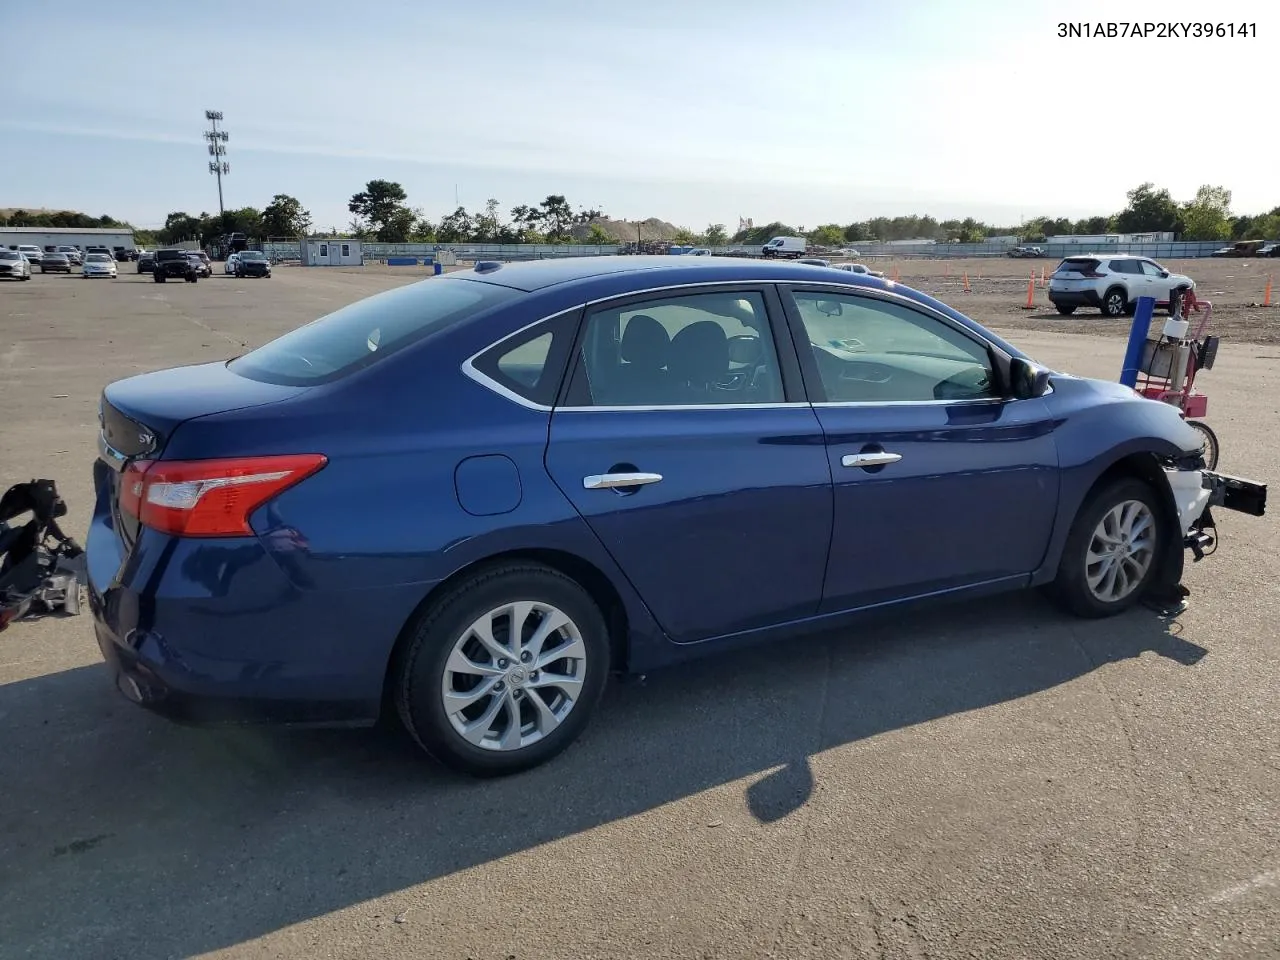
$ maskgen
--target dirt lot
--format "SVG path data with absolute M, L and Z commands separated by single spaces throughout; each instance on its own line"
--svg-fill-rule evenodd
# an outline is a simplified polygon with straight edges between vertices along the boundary
M 552 765 L 514 779 L 482 784 L 445 775 L 394 736 L 369 732 L 208 731 L 177 727 L 126 704 L 108 685 L 86 616 L 19 623 L 0 635 L 0 956 L 56 960 L 165 957 L 670 958 L 1255 958 L 1280 956 L 1280 566 L 1275 518 L 1224 516 L 1220 551 L 1186 573 L 1193 606 L 1173 623 L 1141 611 L 1102 624 L 1067 619 L 1033 595 L 974 604 L 699 665 L 612 689 L 586 737 Z M 82 536 L 90 510 L 96 398 L 105 383 L 140 370 L 228 356 L 351 300 L 409 279 L 395 268 L 345 272 L 281 268 L 274 279 L 155 285 L 125 268 L 117 282 L 51 276 L 0 286 L 0 488 L 35 475 L 56 478 L 71 507 L 67 529 Z M 1280 356 L 1263 315 L 1243 305 L 1262 296 L 1258 264 L 1185 263 L 1232 326 L 1205 384 L 1223 447 L 1222 469 L 1266 480 L 1280 475 Z M 1124 345 L 1093 330 L 1109 322 L 1019 311 L 1026 262 L 970 267 L 975 293 L 964 297 L 940 264 L 901 264 L 904 282 L 920 282 L 1063 370 L 1115 378 Z
M 874 266 L 889 275 L 895 266 L 900 272 L 902 282 L 938 298 L 982 322 L 1008 330 L 1052 330 L 1060 332 L 1122 337 L 1128 336 L 1129 318 L 1116 321 L 1101 316 L 1096 310 L 1082 309 L 1070 317 L 1060 316 L 1047 297 L 1047 289 L 1040 285 L 1042 270 L 1051 274 L 1059 261 L 1055 259 L 986 258 L 966 260 L 916 260 L 876 261 Z M 1212 302 L 1211 331 L 1226 340 L 1271 344 L 1280 343 L 1280 261 L 1272 259 L 1205 259 L 1160 261 L 1164 267 L 1195 279 L 1198 298 Z M 1035 309 L 1025 310 L 1028 280 L 1033 269 L 1036 277 Z M 1272 308 L 1262 308 L 1268 276 L 1273 276 Z M 963 294 L 963 276 L 968 275 L 972 293 Z

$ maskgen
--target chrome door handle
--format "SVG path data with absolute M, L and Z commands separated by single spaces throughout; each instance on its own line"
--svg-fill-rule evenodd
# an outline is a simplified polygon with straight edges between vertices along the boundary
M 902 459 L 902 455 L 888 452 L 869 452 L 863 453 L 846 455 L 842 457 L 842 466 L 847 467 L 865 467 L 883 465 L 895 463 Z
M 652 473 L 638 472 L 634 473 L 616 473 L 586 476 L 583 480 L 584 488 L 590 490 L 624 488 L 645 485 L 659 482 L 663 479 L 660 474 Z

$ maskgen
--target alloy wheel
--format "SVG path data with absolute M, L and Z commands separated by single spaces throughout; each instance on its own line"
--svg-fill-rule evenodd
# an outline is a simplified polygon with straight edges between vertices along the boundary
M 1128 597 L 1143 582 L 1154 560 L 1155 536 L 1155 517 L 1147 504 L 1137 500 L 1126 500 L 1117 504 L 1105 513 L 1094 530 L 1086 556 L 1086 581 L 1093 596 L 1104 603 L 1116 603 Z
M 494 751 L 514 751 L 538 742 L 558 728 L 579 702 L 587 669 L 587 649 L 580 629 L 567 614 L 546 602 L 520 601 L 494 608 L 475 620 L 454 643 L 443 672 L 441 689 L 444 711 L 454 730 L 471 745 Z

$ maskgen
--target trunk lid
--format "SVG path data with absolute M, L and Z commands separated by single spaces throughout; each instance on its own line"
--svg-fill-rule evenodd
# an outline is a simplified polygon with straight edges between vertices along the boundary
M 244 378 L 228 370 L 225 360 L 211 363 L 169 369 L 143 374 L 109 384 L 104 390 L 100 402 L 99 458 L 108 469 L 95 469 L 98 509 L 110 512 L 110 523 L 127 548 L 131 548 L 137 534 L 137 519 L 120 509 L 122 472 L 132 460 L 159 458 L 173 432 L 185 422 L 200 417 L 277 402 L 298 396 L 311 388 L 271 384 Z

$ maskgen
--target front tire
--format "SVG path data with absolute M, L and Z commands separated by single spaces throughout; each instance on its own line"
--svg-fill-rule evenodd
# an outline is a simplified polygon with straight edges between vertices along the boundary
M 1100 309 L 1103 315 L 1113 319 L 1125 315 L 1128 307 L 1128 299 L 1125 290 L 1121 287 L 1114 287 L 1107 290 L 1103 298 L 1103 302 Z
M 586 726 L 606 686 L 611 650 L 605 619 L 588 593 L 576 582 L 555 570 L 535 563 L 507 563 L 479 572 L 448 592 L 415 622 L 394 671 L 394 700 L 404 727 L 424 750 L 453 770 L 479 777 L 508 775 L 542 764 L 568 747 Z
M 1153 488 L 1142 480 L 1126 478 L 1115 481 L 1090 496 L 1080 510 L 1070 530 L 1051 591 L 1062 606 L 1077 616 L 1085 618 L 1104 618 L 1122 613 L 1141 600 L 1156 575 L 1166 530 L 1162 525 L 1163 509 Z

